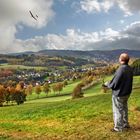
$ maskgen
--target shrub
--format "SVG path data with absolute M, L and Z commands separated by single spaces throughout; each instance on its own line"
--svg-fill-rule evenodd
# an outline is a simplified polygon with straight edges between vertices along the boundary
M 72 99 L 79 98 L 83 97 L 82 87 L 85 85 L 83 83 L 79 83 L 74 89 L 72 93 Z

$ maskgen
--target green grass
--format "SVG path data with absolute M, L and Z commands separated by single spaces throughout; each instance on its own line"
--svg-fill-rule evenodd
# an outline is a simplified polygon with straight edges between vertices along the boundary
M 38 66 L 40 67 L 35 66 L 31 66 L 17 65 L 3 64 L 2 65 L 1 63 L 0 68 L 9 69 L 9 68 L 16 69 L 35 69 L 39 70 L 43 69 L 47 69 L 47 67 L 42 67 Z
M 101 84 L 97 84 L 97 85 L 85 91 L 85 96 L 88 97 L 72 100 L 67 96 L 51 98 L 42 99 L 29 101 L 22 105 L 18 106 L 9 106 L 0 108 L 0 140 L 13 140 L 22 139 L 29 140 L 27 139 L 48 140 L 105 140 L 103 139 L 110 140 L 140 140 L 140 124 L 139 120 L 140 116 L 140 89 L 134 89 L 129 101 L 129 119 L 132 129 L 123 133 L 114 133 L 109 130 L 113 127 L 112 113 L 111 98 L 110 90 L 109 93 L 102 93 L 100 88 Z M 134 81 L 136 84 L 140 83 L 139 78 L 135 77 Z M 56 102 L 56 98 L 58 99 Z
M 48 96 L 46 96 L 46 93 L 42 92 L 40 93 L 39 98 L 43 98 L 50 97 L 55 96 L 53 97 L 58 96 L 70 94 L 72 93 L 73 89 L 80 81 L 79 80 L 72 82 L 70 81 L 68 85 L 64 87 L 62 91 L 59 93 L 61 94 L 55 93 L 51 90 L 52 91 L 48 93 Z M 33 100 L 38 98 L 38 95 L 33 92 L 32 95 L 28 95 L 27 98 L 27 100 Z
M 0 68 L 9 69 L 9 68 L 16 69 L 38 69 L 36 70 L 48 69 L 47 65 L 46 67 L 44 66 L 45 67 L 39 66 L 31 66 L 17 65 L 12 64 L 14 65 L 10 64 L 6 64 L 8 63 L 4 64 L 0 64 Z M 57 66 L 57 69 L 62 70 L 66 70 L 67 68 L 67 66 Z

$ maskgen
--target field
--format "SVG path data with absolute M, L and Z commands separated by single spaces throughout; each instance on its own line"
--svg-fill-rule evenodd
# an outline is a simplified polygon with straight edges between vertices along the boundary
M 85 97 L 80 99 L 72 100 L 71 99 L 70 95 L 59 97 L 46 98 L 35 100 L 28 101 L 24 104 L 19 106 L 9 106 L 0 108 L 0 140 L 60 140 L 102 140 L 106 139 L 107 140 L 111 139 L 118 140 L 140 140 L 140 120 L 139 122 L 140 114 L 140 89 L 138 88 L 134 89 L 129 101 L 129 119 L 132 129 L 123 133 L 114 133 L 109 130 L 113 127 L 112 111 L 111 100 L 111 91 L 108 91 L 108 93 L 103 93 L 101 90 L 101 84 L 98 84 L 85 91 Z M 134 82 L 134 87 L 138 87 L 140 82 L 140 77 L 135 77 Z
M 72 93 L 74 87 L 79 83 L 81 82 L 78 80 L 77 80 L 73 82 L 70 81 L 68 85 L 64 87 L 62 91 L 61 90 L 60 94 L 56 92 L 55 94 L 52 90 L 48 93 L 48 95 L 45 94 L 47 93 L 42 92 L 40 93 L 39 98 L 54 97 L 63 95 L 67 95 Z M 28 95 L 27 98 L 27 100 L 33 100 L 38 98 L 38 95 L 37 94 L 33 92 L 32 95 Z
M 12 69 L 10 68 L 15 69 L 38 69 L 36 70 L 48 69 L 45 67 L 35 66 L 31 66 L 17 65 L 3 64 L 2 65 L 1 63 L 0 68 L 9 69 L 9 68 Z

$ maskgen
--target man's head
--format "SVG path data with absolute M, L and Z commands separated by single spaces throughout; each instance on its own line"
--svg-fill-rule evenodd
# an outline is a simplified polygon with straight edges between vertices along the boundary
M 122 53 L 119 58 L 120 65 L 121 64 L 128 64 L 130 58 L 129 57 L 127 53 Z

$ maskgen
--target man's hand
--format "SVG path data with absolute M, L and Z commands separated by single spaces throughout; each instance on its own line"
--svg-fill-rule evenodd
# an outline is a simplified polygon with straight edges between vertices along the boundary
M 108 89 L 108 86 L 109 82 L 104 82 L 106 83 L 102 84 L 102 88 L 104 93 L 107 93 Z
M 109 82 L 108 81 L 103 84 L 106 86 L 108 86 Z
M 101 85 L 104 87 L 108 87 L 109 81 L 108 81 L 103 84 Z

